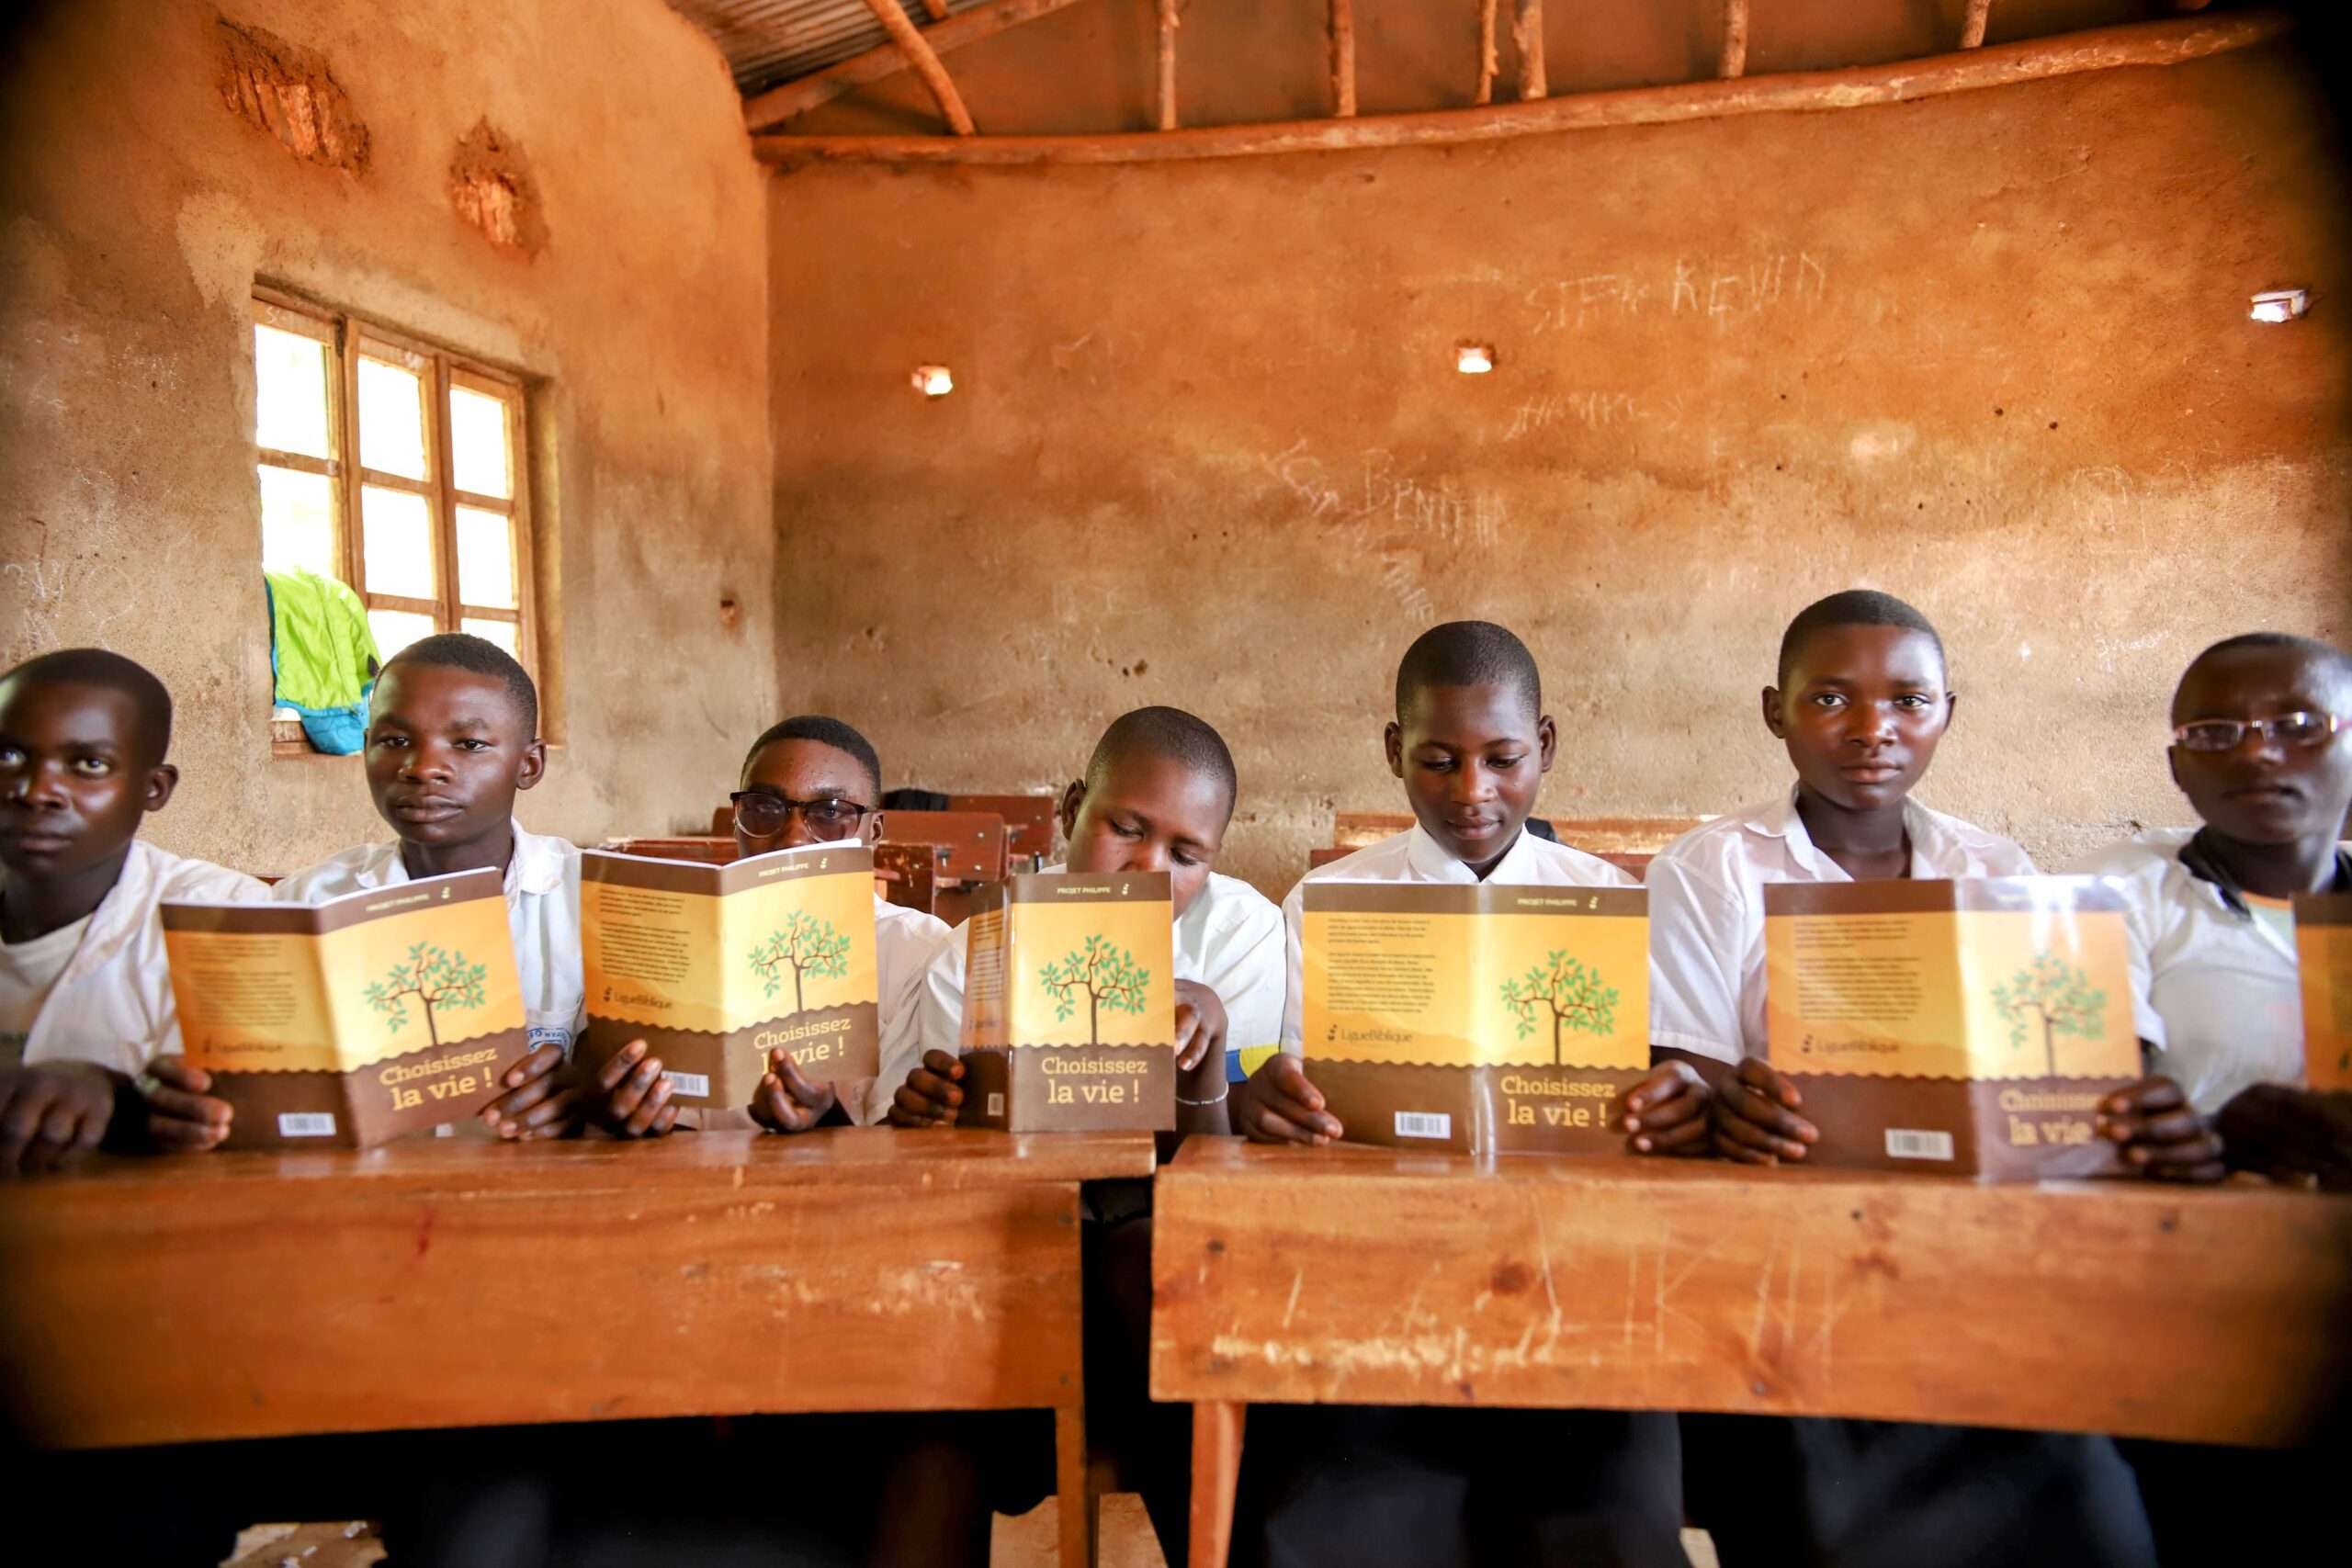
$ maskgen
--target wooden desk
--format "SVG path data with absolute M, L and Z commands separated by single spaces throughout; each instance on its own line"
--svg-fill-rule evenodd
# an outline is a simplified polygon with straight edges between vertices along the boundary
M 1480 1160 L 1348 1147 L 1299 1151 L 1194 1137 L 1156 1181 L 1151 1382 L 1154 1398 L 1195 1403 L 1193 1563 L 1225 1562 L 1245 1404 L 1252 1402 L 1595 1407 L 1874 1417 L 2253 1444 L 2292 1443 L 2341 1388 L 2352 1341 L 2352 1200 L 2270 1188 L 2171 1189 L 2128 1181 L 1985 1187 L 1949 1179 L 1791 1170 L 1747 1172 L 1728 1165 L 1616 1158 Z
M 798 1135 L 700 1134 L 640 1145 L 600 1139 L 527 1146 L 422 1138 L 358 1153 L 230 1154 L 99 1162 L 74 1176 L 0 1184 L 0 1356 L 27 1434 L 45 1447 L 92 1448 L 282 1435 L 735 1413 L 1051 1407 L 1056 1412 L 1061 1562 L 1089 1562 L 1094 1529 L 1085 1486 L 1079 1182 L 1152 1171 L 1150 1135 L 858 1129 Z

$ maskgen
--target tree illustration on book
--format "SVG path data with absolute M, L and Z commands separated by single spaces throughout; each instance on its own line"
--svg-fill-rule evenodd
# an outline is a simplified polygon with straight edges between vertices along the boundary
M 407 962 L 394 966 L 383 980 L 369 985 L 363 994 L 369 1006 L 386 1016 L 388 1030 L 397 1035 L 411 1020 L 409 999 L 413 997 L 422 1011 L 431 1047 L 439 1046 L 436 1015 L 443 1010 L 473 1009 L 485 1005 L 486 965 L 468 963 L 464 955 L 421 942 L 410 947 Z
M 2025 1047 L 2036 1027 L 2044 1054 L 2047 1076 L 2056 1077 L 2055 1039 L 2059 1034 L 2095 1039 L 2103 1034 L 2107 993 L 2092 987 L 2085 970 L 2045 950 L 2004 985 L 1994 987 L 1994 1003 L 2008 1023 L 2012 1048 Z
M 1115 948 L 1099 934 L 1086 937 L 1083 946 L 1057 964 L 1048 964 L 1040 972 L 1040 982 L 1054 997 L 1057 1021 L 1066 1021 L 1073 1016 L 1082 998 L 1088 1007 L 1090 1044 L 1100 1044 L 1100 1014 L 1106 1008 L 1114 1012 L 1140 1016 L 1146 1010 L 1150 973 L 1136 964 L 1131 951 Z
M 795 911 L 782 927 L 753 950 L 750 962 L 762 977 L 764 995 L 772 998 L 777 995 L 787 972 L 793 983 L 794 1012 L 805 1010 L 804 981 L 813 978 L 838 978 L 845 976 L 851 937 L 805 911 Z
M 1536 1032 L 1547 1015 L 1550 1021 L 1554 1066 L 1562 1065 L 1563 1033 L 1570 1031 L 1604 1034 L 1612 1030 L 1619 990 L 1605 987 L 1600 971 L 1566 955 L 1565 950 L 1554 950 L 1519 979 L 1504 981 L 1500 988 L 1502 1000 L 1514 1015 L 1518 1038 L 1524 1040 Z

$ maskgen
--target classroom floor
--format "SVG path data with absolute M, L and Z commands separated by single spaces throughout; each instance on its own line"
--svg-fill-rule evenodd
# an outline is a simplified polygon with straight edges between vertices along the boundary
M 238 1551 L 223 1568 L 371 1568 L 382 1560 L 382 1548 L 364 1524 L 262 1525 L 242 1534 Z M 1138 1495 L 1109 1493 L 1101 1499 L 1099 1568 L 1166 1568 Z M 991 1568 L 1050 1568 L 1055 1560 L 1055 1514 L 1051 1500 L 1024 1516 L 997 1517 L 991 1542 Z M 1684 1544 L 1693 1568 L 1717 1568 L 1716 1555 L 1704 1531 L 1685 1530 Z

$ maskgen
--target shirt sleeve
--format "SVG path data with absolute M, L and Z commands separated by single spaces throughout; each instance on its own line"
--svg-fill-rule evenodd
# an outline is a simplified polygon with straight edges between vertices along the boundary
M 929 1048 L 956 1052 L 960 1042 L 965 968 L 964 932 L 959 928 L 942 939 L 935 953 L 923 968 L 908 1003 L 898 1010 L 881 1042 L 877 1074 L 866 1097 L 862 1119 L 871 1125 L 886 1117 L 899 1088 L 904 1084 Z
M 1253 899 L 1248 919 L 1237 924 L 1209 954 L 1201 981 L 1217 995 L 1227 1014 L 1227 1078 L 1234 1082 L 1248 1075 L 1244 1056 L 1252 1064 L 1280 1042 L 1287 997 L 1285 924 L 1272 906 Z
M 1728 896 L 1678 861 L 1661 857 L 1651 862 L 1646 877 L 1650 931 L 1651 1043 L 1736 1065 L 1744 1054 L 1740 1000 L 1745 944 Z

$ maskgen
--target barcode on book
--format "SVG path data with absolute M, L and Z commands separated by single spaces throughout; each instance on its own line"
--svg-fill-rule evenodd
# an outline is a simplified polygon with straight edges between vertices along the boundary
M 335 1117 L 331 1113 L 321 1112 L 300 1113 L 288 1112 L 277 1115 L 277 1126 L 280 1136 L 288 1138 L 334 1136 L 336 1131 Z
M 698 1097 L 707 1097 L 710 1092 L 710 1080 L 707 1075 L 670 1071 L 665 1074 L 673 1082 L 674 1093 Z
M 1949 1132 L 1889 1128 L 1885 1132 L 1886 1154 L 1893 1158 L 1951 1161 L 1955 1157 L 1953 1137 Z
M 1397 1137 L 1445 1140 L 1451 1137 L 1451 1114 L 1405 1111 L 1400 1111 L 1395 1113 L 1395 1131 Z

